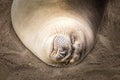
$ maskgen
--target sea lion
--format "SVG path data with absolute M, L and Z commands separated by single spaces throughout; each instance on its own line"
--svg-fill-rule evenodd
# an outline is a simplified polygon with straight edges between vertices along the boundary
M 99 1 L 95 0 L 14 0 L 13 3 L 11 11 L 11 15 L 13 27 L 16 33 L 25 46 L 30 50 L 40 59 L 44 62 L 49 65 L 56 66 L 63 66 L 76 64 L 82 60 L 89 53 L 93 47 L 95 43 L 95 38 L 99 23 L 101 20 L 103 10 L 104 9 L 98 6 L 104 6 L 101 4 L 104 0 Z

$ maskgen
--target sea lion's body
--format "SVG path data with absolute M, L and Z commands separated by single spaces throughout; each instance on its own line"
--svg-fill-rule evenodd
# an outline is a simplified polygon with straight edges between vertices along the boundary
M 98 25 L 97 27 L 97 22 L 96 20 L 100 21 L 99 14 L 97 11 L 96 7 L 95 9 L 96 3 L 94 2 L 92 2 L 88 4 L 83 0 L 70 0 L 72 1 L 66 0 L 14 0 L 13 2 L 11 14 L 12 14 L 12 21 L 14 29 L 16 32 L 18 36 L 25 46 L 29 49 L 39 58 L 44 62 L 50 65 L 56 66 L 63 65 L 63 63 L 67 64 L 68 63 L 69 65 L 69 62 L 78 62 L 84 58 L 93 47 L 94 46 L 95 38 L 95 32 L 97 31 Z M 61 57 L 57 55 L 54 56 L 54 57 L 50 55 L 52 51 L 54 51 L 56 44 L 57 46 L 57 50 L 66 46 L 68 48 L 70 48 L 66 50 L 71 54 L 66 54 L 64 59 L 61 59 Z M 74 58 L 75 57 L 76 60 L 66 61 L 68 62 L 64 61 L 67 60 Z M 73 57 L 68 59 L 72 54 L 74 57 Z M 78 53 L 79 51 L 79 54 L 74 55 L 73 53 Z M 74 52 L 70 50 L 73 48 L 74 48 Z M 73 40 L 73 44 L 71 40 L 71 38 Z M 76 57 L 75 56 L 76 56 L 80 56 L 78 57 Z M 82 56 L 81 54 L 82 51 Z M 94 1 L 96 0 L 92 0 Z M 61 40 L 61 44 L 60 42 Z M 77 48 L 76 46 L 77 44 Z M 54 50 L 53 48 L 54 46 Z

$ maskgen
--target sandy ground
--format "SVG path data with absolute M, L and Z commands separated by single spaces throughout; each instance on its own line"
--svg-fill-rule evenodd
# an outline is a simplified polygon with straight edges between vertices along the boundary
M 12 27 L 10 15 L 10 10 L 12 2 L 12 0 L 0 0 L 0 80 L 120 80 L 120 0 L 109 0 L 109 2 L 106 8 L 106 12 L 105 12 L 103 20 L 97 36 L 97 42 L 94 49 L 89 54 L 83 61 L 83 62 L 78 65 L 70 67 L 62 68 L 57 68 L 49 66 L 45 64 L 37 58 L 26 48 L 24 46 L 18 38 L 15 33 Z

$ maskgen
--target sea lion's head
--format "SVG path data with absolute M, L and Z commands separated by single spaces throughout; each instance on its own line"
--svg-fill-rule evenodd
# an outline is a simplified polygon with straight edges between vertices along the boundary
M 86 51 L 89 47 L 87 44 L 86 39 L 86 35 L 85 31 L 82 30 L 85 30 L 81 28 L 83 28 L 82 25 L 78 25 L 78 23 L 74 20 L 69 20 L 71 21 L 67 23 L 68 20 L 65 20 L 66 18 L 64 20 L 65 22 L 64 23 L 65 27 L 64 28 L 61 24 L 58 28 L 57 26 L 57 30 L 56 29 L 52 29 L 51 36 L 49 36 L 46 40 L 44 46 L 43 44 L 44 48 L 43 46 L 45 52 L 43 53 L 45 57 L 47 54 L 47 59 L 46 63 L 54 65 L 54 64 L 56 65 L 60 64 L 61 65 L 70 65 L 75 64 L 79 62 L 84 58 Z M 57 21 L 54 23 L 56 23 L 55 25 L 53 25 L 51 21 L 52 26 L 54 26 L 56 26 L 57 22 L 60 23 L 58 24 L 62 23 L 60 22 L 61 20 L 59 19 L 54 20 Z M 47 33 L 46 34 L 49 32 L 47 31 L 46 31 Z M 90 39 L 89 36 L 88 38 Z M 69 23 L 71 24 L 68 24 Z M 50 24 L 49 25 L 50 27 Z

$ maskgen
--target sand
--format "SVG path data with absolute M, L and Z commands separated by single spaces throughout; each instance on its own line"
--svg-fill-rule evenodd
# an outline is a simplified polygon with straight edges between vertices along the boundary
M 97 34 L 97 40 L 96 44 L 94 48 L 83 61 L 79 64 L 75 66 L 61 68 L 57 68 L 49 66 L 44 63 L 35 56 L 24 46 L 15 33 L 13 29 L 11 21 L 10 12 L 12 1 L 13 0 L 0 0 L 0 80 L 120 80 L 120 0 L 109 0 L 108 4 L 106 6 L 106 10 L 103 19 L 101 23 L 100 28 Z

